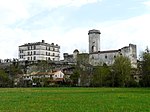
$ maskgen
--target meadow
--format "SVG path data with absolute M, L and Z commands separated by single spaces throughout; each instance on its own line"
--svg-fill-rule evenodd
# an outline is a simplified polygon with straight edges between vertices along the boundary
M 0 88 L 0 112 L 150 112 L 150 88 Z

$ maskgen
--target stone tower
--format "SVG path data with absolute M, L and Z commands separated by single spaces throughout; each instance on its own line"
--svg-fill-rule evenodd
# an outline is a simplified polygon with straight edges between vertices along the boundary
M 91 31 L 90 29 L 88 33 L 89 37 L 89 53 L 97 52 L 100 51 L 100 36 L 101 32 L 98 30 L 92 29 Z

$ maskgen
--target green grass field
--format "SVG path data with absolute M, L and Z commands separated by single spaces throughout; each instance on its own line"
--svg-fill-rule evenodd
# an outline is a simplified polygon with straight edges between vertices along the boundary
M 150 112 L 150 88 L 0 88 L 0 112 Z

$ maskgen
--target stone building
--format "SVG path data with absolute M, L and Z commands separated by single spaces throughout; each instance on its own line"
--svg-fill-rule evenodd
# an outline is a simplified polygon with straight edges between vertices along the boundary
M 92 29 L 94 30 L 89 30 L 88 34 L 89 36 L 89 64 L 94 65 L 92 66 L 103 65 L 105 63 L 109 66 L 113 64 L 115 60 L 116 57 L 120 55 L 127 57 L 130 59 L 132 68 L 137 68 L 137 52 L 136 45 L 130 44 L 128 45 L 130 46 L 126 46 L 120 49 L 115 50 L 101 51 L 100 48 L 100 36 L 101 32 L 98 30 Z M 78 50 L 75 50 L 73 53 L 73 54 L 64 53 L 64 60 L 68 62 L 75 62 L 75 60 L 78 53 L 79 55 L 79 50 L 78 52 L 74 52 Z
M 129 58 L 131 62 L 131 66 L 134 68 L 138 67 L 137 66 L 137 54 L 136 45 L 130 44 L 128 45 L 130 46 L 126 46 L 120 49 L 116 50 L 101 51 L 100 48 L 100 34 L 101 34 L 99 30 L 92 29 L 94 30 L 89 30 L 88 34 L 89 36 L 89 63 L 94 66 L 99 65 L 103 65 L 105 63 L 109 66 L 113 64 L 115 60 L 116 57 L 120 55 L 124 56 Z
M 59 47 L 57 43 L 56 45 L 53 43 L 50 44 L 46 43 L 45 42 L 43 39 L 42 42 L 29 43 L 19 46 L 19 61 L 27 61 L 25 60 L 31 61 L 44 60 L 59 61 L 60 59 L 60 45 Z
M 67 63 L 74 64 L 77 60 L 76 61 L 77 57 L 77 54 L 78 56 L 79 52 L 76 48 L 73 52 L 73 54 L 64 53 L 63 55 L 64 59 L 64 62 L 69 62 Z

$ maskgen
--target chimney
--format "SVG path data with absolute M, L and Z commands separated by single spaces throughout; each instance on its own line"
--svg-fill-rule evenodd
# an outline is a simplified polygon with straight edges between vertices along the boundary
M 42 39 L 42 43 L 45 43 L 44 39 L 43 41 Z

